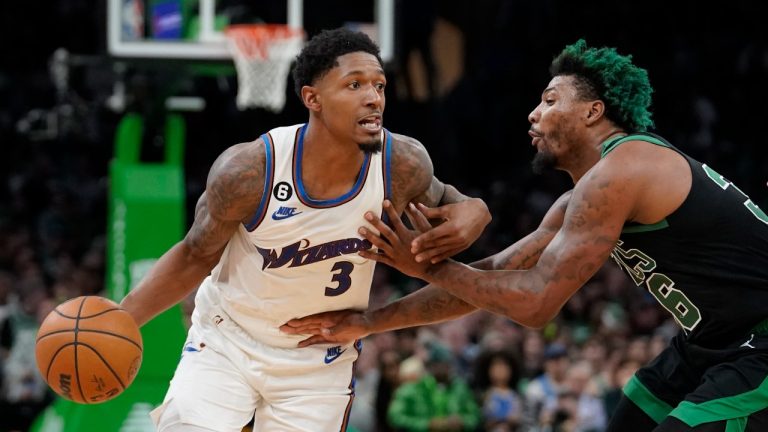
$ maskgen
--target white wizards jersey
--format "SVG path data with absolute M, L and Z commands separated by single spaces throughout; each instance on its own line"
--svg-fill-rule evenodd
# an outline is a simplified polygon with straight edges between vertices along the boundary
M 361 257 L 356 252 L 373 247 L 356 230 L 366 224 L 364 213 L 370 210 L 381 217 L 382 202 L 389 194 L 389 158 L 392 136 L 385 131 L 382 152 L 366 155 L 356 182 L 350 191 L 334 199 L 316 200 L 306 194 L 302 180 L 303 139 L 308 125 L 295 125 L 274 129 L 262 136 L 266 150 L 265 183 L 263 197 L 254 217 L 248 224 L 240 226 L 227 245 L 220 261 L 198 291 L 193 319 L 194 325 L 203 320 L 221 321 L 229 320 L 254 339 L 273 346 L 293 347 L 307 336 L 283 334 L 278 327 L 291 319 L 325 311 L 367 308 L 375 262 Z

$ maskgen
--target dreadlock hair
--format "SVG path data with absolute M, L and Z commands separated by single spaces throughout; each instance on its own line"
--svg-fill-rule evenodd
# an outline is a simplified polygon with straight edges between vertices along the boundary
M 364 52 L 375 56 L 381 65 L 383 65 L 378 46 L 364 33 L 356 32 L 343 28 L 339 28 L 331 30 L 324 30 L 312 38 L 304 47 L 297 57 L 295 66 L 293 71 L 294 89 L 297 95 L 301 98 L 301 90 L 303 86 L 312 84 L 323 76 L 334 67 L 338 66 L 338 57 L 352 52 Z
M 574 76 L 575 86 L 579 96 L 584 99 L 600 99 L 606 104 L 606 117 L 625 130 L 642 132 L 654 126 L 648 108 L 651 104 L 651 94 L 653 90 L 649 82 L 647 71 L 631 63 L 631 55 L 623 56 L 618 54 L 615 48 L 588 48 L 584 40 L 580 39 L 575 43 L 566 47 L 552 62 L 549 70 L 552 77 L 568 75 Z

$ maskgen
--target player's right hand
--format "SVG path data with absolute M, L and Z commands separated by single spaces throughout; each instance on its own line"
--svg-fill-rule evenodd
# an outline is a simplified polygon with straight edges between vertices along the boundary
M 301 318 L 292 319 L 280 327 L 280 331 L 289 334 L 313 335 L 308 338 L 299 342 L 298 347 L 304 347 L 316 344 L 328 343 L 341 344 L 351 343 L 370 334 L 369 323 L 365 316 L 364 312 L 353 310 L 343 310 L 318 313 Z

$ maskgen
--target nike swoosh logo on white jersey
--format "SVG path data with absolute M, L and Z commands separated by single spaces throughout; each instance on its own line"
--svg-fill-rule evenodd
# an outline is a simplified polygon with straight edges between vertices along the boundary
M 303 212 L 296 212 L 296 208 L 290 207 L 280 207 L 271 216 L 273 220 L 281 220 L 286 219 L 300 214 Z
M 324 360 L 326 364 L 329 364 L 341 356 L 346 350 L 346 349 L 340 351 L 328 354 L 326 354 L 325 359 L 326 360 Z

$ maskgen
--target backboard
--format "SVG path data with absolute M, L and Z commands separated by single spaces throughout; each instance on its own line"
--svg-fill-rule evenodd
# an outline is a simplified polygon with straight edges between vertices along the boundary
M 232 14 L 227 12 L 248 9 L 248 2 L 262 6 L 265 2 L 257 0 L 244 0 L 240 3 L 223 0 L 107 0 L 107 35 L 109 52 L 113 57 L 124 58 L 186 60 L 227 60 L 232 58 L 221 30 L 228 24 Z M 394 57 L 394 32 L 395 0 L 369 0 L 373 9 L 373 22 L 367 23 L 356 22 L 355 27 L 368 33 L 380 46 L 382 59 L 387 62 Z M 303 0 L 268 0 L 269 8 L 284 1 L 286 22 L 290 27 L 305 28 L 305 6 Z M 328 14 L 338 14 L 340 19 L 345 19 L 343 10 L 323 11 Z

